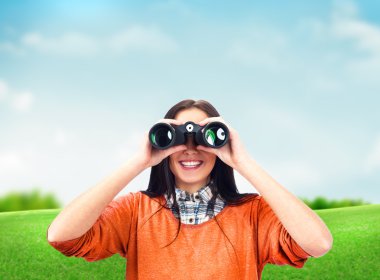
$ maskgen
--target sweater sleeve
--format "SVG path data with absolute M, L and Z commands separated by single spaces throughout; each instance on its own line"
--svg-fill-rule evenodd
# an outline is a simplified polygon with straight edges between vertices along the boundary
M 126 259 L 127 255 L 129 238 L 131 233 L 132 228 L 134 203 L 134 193 L 128 193 L 128 194 L 120 197 L 112 201 L 104 210 L 92 227 L 83 235 L 77 238 L 65 241 L 58 241 L 48 242 L 50 245 L 63 254 L 67 256 L 83 257 L 87 261 L 91 262 L 103 259 L 111 256 L 117 253 Z
M 272 209 L 262 196 L 260 197 L 258 207 L 258 247 L 260 258 L 259 262 L 263 265 L 267 263 L 278 265 L 285 265 L 287 264 L 298 268 L 302 268 L 310 255 L 301 248 L 289 234 Z

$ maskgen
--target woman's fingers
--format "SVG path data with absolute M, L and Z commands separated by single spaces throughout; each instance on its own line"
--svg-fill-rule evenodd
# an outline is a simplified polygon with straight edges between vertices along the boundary
M 199 145 L 195 148 L 198 150 L 203 151 L 217 155 L 217 153 L 216 149 L 200 145 Z
M 182 123 L 181 121 L 174 119 L 161 119 L 156 123 L 165 123 L 170 124 L 181 125 Z
M 221 122 L 226 125 L 228 129 L 231 129 L 231 127 L 226 123 L 222 117 L 209 117 L 211 118 L 207 118 L 197 123 L 199 124 L 197 125 L 204 126 L 209 123 L 212 122 L 216 121 Z
M 207 118 L 199 122 L 197 123 L 202 126 L 212 121 L 220 121 L 223 119 L 220 117 L 209 117 L 211 118 Z

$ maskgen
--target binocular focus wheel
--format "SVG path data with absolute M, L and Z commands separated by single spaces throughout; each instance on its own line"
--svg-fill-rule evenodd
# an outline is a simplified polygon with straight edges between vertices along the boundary
M 192 124 L 188 124 L 186 127 L 186 129 L 188 132 L 192 132 L 194 127 Z

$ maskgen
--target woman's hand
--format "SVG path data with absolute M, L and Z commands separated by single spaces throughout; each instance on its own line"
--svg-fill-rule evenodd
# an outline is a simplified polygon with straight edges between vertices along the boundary
M 240 140 L 239 136 L 236 130 L 229 125 L 220 117 L 210 117 L 212 118 L 207 118 L 197 123 L 201 126 L 205 126 L 209 122 L 217 121 L 221 122 L 225 124 L 229 130 L 229 140 L 227 144 L 220 148 L 212 148 L 199 145 L 197 147 L 198 150 L 205 151 L 216 155 L 225 163 L 235 169 L 239 171 L 245 164 L 249 159 L 250 157 L 245 148 L 243 144 Z
M 184 150 L 187 148 L 185 145 L 181 145 L 173 146 L 167 149 L 161 150 L 154 148 L 151 144 L 149 140 L 148 130 L 146 133 L 145 131 L 143 142 L 140 149 L 135 155 L 136 161 L 141 163 L 144 169 L 154 166 L 160 163 L 163 159 L 176 152 Z M 174 119 L 162 119 L 157 122 L 162 122 L 170 124 L 181 125 L 183 124 L 179 121 Z

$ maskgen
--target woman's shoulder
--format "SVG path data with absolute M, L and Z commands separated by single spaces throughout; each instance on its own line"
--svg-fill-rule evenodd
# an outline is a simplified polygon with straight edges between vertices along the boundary
M 268 214 L 268 212 L 272 212 L 272 210 L 262 195 L 255 193 L 257 194 L 247 194 L 246 200 L 244 203 L 236 205 L 229 205 L 229 208 L 231 208 L 231 215 L 235 215 L 233 213 L 237 215 L 245 216 L 249 216 L 250 218 L 251 219 L 256 220 L 264 214 Z
M 115 198 L 113 202 L 121 204 L 126 205 L 126 204 L 135 208 L 143 206 L 151 206 L 149 207 L 160 205 L 165 202 L 165 199 L 163 195 L 159 196 L 154 196 L 150 195 L 144 191 L 136 191 L 132 192 L 129 192 L 125 194 L 118 196 L 120 197 Z
M 258 204 L 262 198 L 262 197 L 260 194 L 256 193 L 244 193 L 239 199 L 233 202 L 227 203 L 229 205 L 233 207 L 239 206 L 242 207 L 252 207 L 253 204 Z

